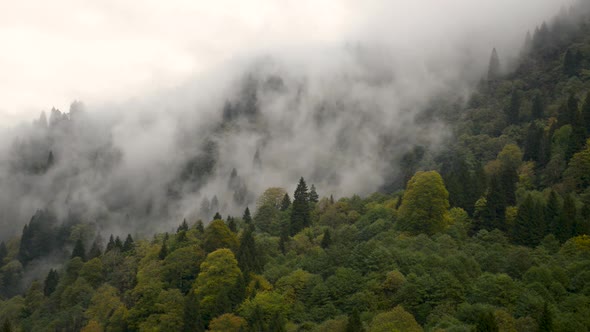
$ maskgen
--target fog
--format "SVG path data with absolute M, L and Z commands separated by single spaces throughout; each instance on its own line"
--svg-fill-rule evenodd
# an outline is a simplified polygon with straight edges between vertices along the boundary
M 464 101 L 485 72 L 492 48 L 497 48 L 506 71 L 521 50 L 526 32 L 552 17 L 566 1 L 546 0 L 507 1 L 425 0 L 408 2 L 394 1 L 294 1 L 212 2 L 208 4 L 188 1 L 124 3 L 109 0 L 101 5 L 61 0 L 32 11 L 30 1 L 0 5 L 0 32 L 7 50 L 0 58 L 3 125 L 0 153 L 0 224 L 5 238 L 19 233 L 37 209 L 48 208 L 61 220 L 74 219 L 97 224 L 101 232 L 144 234 L 177 226 L 183 220 L 210 219 L 214 213 L 238 215 L 266 188 L 277 185 L 292 193 L 300 176 L 316 186 L 320 195 L 372 194 L 397 178 L 399 158 L 418 144 L 434 150 L 451 135 L 447 124 L 435 117 L 419 122 L 416 117 L 444 96 Z M 53 104 L 63 111 L 50 110 Z

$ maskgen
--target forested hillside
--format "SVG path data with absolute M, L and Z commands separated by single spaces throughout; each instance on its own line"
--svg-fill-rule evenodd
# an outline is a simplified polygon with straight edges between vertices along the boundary
M 444 121 L 453 132 L 439 147 L 415 144 L 397 163 L 399 174 L 373 195 L 344 197 L 301 179 L 290 188 L 269 187 L 241 216 L 229 216 L 218 203 L 206 203 L 207 218 L 177 221 L 177 229 L 147 237 L 130 234 L 99 234 L 93 220 L 81 221 L 75 217 L 62 219 L 49 209 L 37 211 L 19 236 L 0 243 L 0 331 L 360 331 L 590 331 L 590 14 L 590 6 L 582 4 L 560 13 L 553 21 L 544 23 L 527 35 L 518 59 L 502 59 L 502 50 L 493 50 L 488 71 L 467 101 L 450 95 L 419 115 L 417 122 Z M 117 156 L 104 141 L 94 153 L 105 173 Z M 14 166 L 42 173 L 52 166 L 54 157 L 51 151 L 40 160 Z M 208 162 L 197 158 L 181 180 L 201 176 Z M 234 169 L 228 184 L 238 192 L 245 192 Z M 229 122 L 240 109 L 227 104 L 222 115 Z M 240 195 L 235 202 L 247 202 Z

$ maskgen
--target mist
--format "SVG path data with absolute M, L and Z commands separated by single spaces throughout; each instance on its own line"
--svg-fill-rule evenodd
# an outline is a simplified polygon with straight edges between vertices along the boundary
M 228 13 L 213 5 L 200 5 L 198 13 L 206 12 L 208 20 L 195 21 L 187 14 L 174 17 L 187 3 L 178 0 L 178 10 L 163 10 L 157 3 L 135 4 L 142 9 L 123 7 L 113 2 L 96 9 L 64 1 L 50 11 L 58 13 L 69 6 L 100 18 L 87 36 L 57 22 L 48 37 L 63 36 L 66 51 L 74 40 L 82 45 L 101 37 L 96 28 L 114 24 L 103 32 L 107 41 L 121 29 L 126 37 L 145 41 L 144 48 L 135 48 L 147 52 L 138 65 L 119 71 L 133 60 L 119 40 L 94 49 L 97 53 L 73 52 L 97 63 L 87 76 L 80 74 L 87 65 L 81 60 L 66 68 L 50 52 L 23 59 L 37 64 L 22 78 L 0 80 L 9 104 L 0 146 L 0 225 L 4 239 L 19 233 L 37 209 L 49 209 L 60 220 L 72 219 L 95 224 L 98 232 L 144 234 L 170 229 L 182 221 L 209 220 L 216 213 L 240 215 L 246 206 L 254 207 L 256 198 L 268 187 L 283 187 L 291 194 L 300 176 L 317 187 L 320 196 L 367 195 L 397 181 L 400 157 L 418 145 L 435 152 L 451 135 L 447 123 L 435 115 L 423 120 L 423 112 L 436 106 L 442 97 L 463 103 L 486 71 L 491 50 L 496 47 L 507 72 L 522 48 L 525 34 L 556 14 L 567 1 L 546 0 L 508 1 L 366 1 L 361 4 L 352 1 L 271 3 L 259 0 L 240 15 L 241 5 Z M 0 65 L 10 77 L 17 77 L 15 70 L 9 68 L 20 52 L 34 51 L 35 47 L 11 50 Z M 31 46 L 38 42 L 35 32 L 49 22 L 28 28 Z M 34 99 L 38 108 L 32 117 L 29 92 L 41 91 Z M 160 65 L 157 58 L 167 51 L 152 52 L 157 46 L 169 47 L 169 53 Z M 150 40 L 150 22 L 163 29 Z M 51 72 L 52 86 L 45 88 L 43 76 Z M 10 37 L 10 19 L 0 31 Z M 38 77 L 34 70 L 46 65 L 48 69 Z M 110 53 L 118 46 L 121 60 Z M 57 105 L 63 111 L 47 109 L 46 105 Z M 67 107 L 66 101 L 81 100 Z M 108 62 L 100 60 L 108 52 Z

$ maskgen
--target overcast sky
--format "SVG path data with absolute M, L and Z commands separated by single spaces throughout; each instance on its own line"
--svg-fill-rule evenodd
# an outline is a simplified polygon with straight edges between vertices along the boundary
M 41 110 L 49 110 L 53 105 L 65 111 L 72 100 L 82 100 L 88 104 L 104 101 L 116 102 L 180 84 L 199 72 L 220 66 L 225 62 L 244 55 L 279 50 L 284 46 L 305 48 L 310 45 L 333 44 L 370 40 L 380 42 L 393 40 L 401 47 L 434 40 L 444 42 L 448 33 L 485 40 L 490 45 L 505 43 L 503 36 L 512 34 L 520 38 L 526 29 L 556 11 L 566 1 L 556 0 L 480 0 L 361 1 L 357 0 L 206 0 L 102 0 L 98 1 L 66 0 L 41 1 L 27 0 L 10 1 L 1 0 L 0 8 L 0 124 L 5 125 L 36 117 Z

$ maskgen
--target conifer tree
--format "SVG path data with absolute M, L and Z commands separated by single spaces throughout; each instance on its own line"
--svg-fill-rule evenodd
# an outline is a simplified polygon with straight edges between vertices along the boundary
M 122 248 L 122 252 L 131 252 L 134 248 L 134 243 L 133 239 L 130 234 L 128 234 Z
M 115 243 L 113 235 L 111 234 L 109 238 L 109 242 L 107 243 L 106 252 L 110 251 L 115 248 Z
M 317 203 L 319 199 L 319 195 L 317 194 L 316 189 L 314 185 L 315 184 L 312 184 L 309 193 L 309 202 L 312 203 Z
M 196 224 L 196 228 L 199 233 L 202 234 L 204 233 L 204 226 L 202 220 L 198 220 Z
M 574 199 L 570 194 L 565 195 L 563 205 L 559 219 L 559 223 L 557 232 L 556 236 L 562 243 L 566 241 L 573 236 L 574 230 L 575 221 L 577 214 L 577 212 Z
M 120 250 L 124 249 L 123 248 L 123 243 L 120 238 L 119 236 L 116 236 L 114 243 L 114 248 L 116 248 Z
M 583 105 L 581 111 L 582 122 L 584 127 L 586 130 L 586 134 L 590 134 L 590 90 L 587 94 Z
M 100 238 L 97 237 L 93 243 L 92 247 L 91 248 L 88 253 L 88 259 L 90 260 L 94 258 L 100 257 L 102 254 L 102 247 Z
M 505 213 L 507 205 L 505 194 L 497 175 L 491 178 L 490 185 L 486 199 L 486 205 L 480 217 L 481 219 L 481 228 L 491 231 L 495 228 L 502 230 L 505 229 Z
M 86 260 L 86 257 L 84 245 L 82 239 L 78 239 L 75 244 L 74 248 L 72 252 L 71 258 L 79 257 L 80 258 L 84 261 Z
M 222 220 L 222 217 L 219 212 L 216 212 L 212 220 Z
M 204 332 L 205 329 L 202 317 L 200 311 L 199 300 L 196 295 L 194 290 L 191 290 L 185 298 L 184 308 L 183 323 L 183 332 Z
M 332 243 L 331 236 L 329 229 L 325 229 L 321 243 L 321 247 L 324 249 L 328 248 L 331 244 Z
M 499 79 L 500 73 L 500 63 L 498 54 L 495 48 L 494 48 L 491 55 L 488 70 L 488 81 L 494 81 L 498 79 Z
M 44 283 L 44 295 L 48 297 L 49 296 L 55 291 L 59 282 L 59 275 L 57 271 L 51 268 L 46 277 Z
M 539 328 L 538 331 L 541 332 L 552 332 L 554 331 L 553 320 L 552 315 L 548 307 L 547 301 L 546 303 L 545 301 L 542 313 L 538 323 Z
M 228 228 L 233 232 L 237 232 L 237 225 L 234 218 L 230 216 L 227 217 L 228 224 Z
M 260 256 L 257 250 L 254 235 L 253 237 L 254 227 L 250 225 L 244 230 L 240 239 L 240 242 L 236 257 L 238 261 L 238 265 L 243 274 L 248 278 L 249 273 L 259 273 L 262 269 L 262 265 L 260 261 Z
M 527 246 L 534 246 L 538 245 L 543 237 L 545 231 L 544 228 L 544 222 L 543 213 L 544 207 L 540 206 L 539 203 L 534 201 L 531 195 L 527 195 L 524 201 L 519 205 L 515 223 L 512 229 L 512 237 L 515 243 Z
M 168 249 L 167 245 L 168 233 L 166 233 L 163 241 L 162 246 L 159 252 L 158 256 L 160 260 L 164 260 L 165 258 L 168 254 Z
M 295 192 L 293 201 L 290 222 L 291 220 L 290 229 L 290 235 L 293 236 L 306 227 L 310 225 L 309 197 L 308 189 L 303 176 L 300 180 Z
M 536 120 L 542 118 L 544 114 L 544 109 L 545 107 L 543 98 L 541 94 L 538 94 L 533 97 L 532 102 L 532 108 L 531 113 L 533 120 Z
M 286 192 L 281 203 L 280 211 L 286 211 L 290 207 L 291 203 L 290 197 L 289 196 Z
M 520 91 L 516 90 L 513 90 L 511 97 L 509 106 L 507 107 L 505 111 L 508 123 L 511 124 L 517 124 L 519 121 L 519 117 L 522 100 Z
M 252 219 L 250 211 L 248 207 L 246 207 L 242 218 L 245 224 L 248 225 L 252 224 Z
M 186 221 L 186 219 L 183 219 L 183 221 L 179 227 L 177 229 L 177 233 L 184 231 L 186 232 L 189 229 L 188 224 Z
M 559 217 L 561 213 L 561 210 L 557 193 L 552 190 L 549 194 L 545 208 L 545 214 L 544 212 L 545 219 L 546 231 L 546 235 L 550 234 L 557 235 L 559 228 L 559 221 L 560 223 Z

